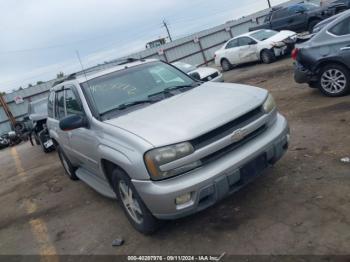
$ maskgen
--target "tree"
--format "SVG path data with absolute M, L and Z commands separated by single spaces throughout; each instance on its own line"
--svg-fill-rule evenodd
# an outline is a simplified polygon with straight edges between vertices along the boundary
M 57 75 L 57 78 L 61 78 L 64 77 L 64 73 L 63 72 L 59 72 Z
M 43 84 L 45 82 L 41 81 L 37 81 L 36 84 L 37 85 Z
M 6 92 L 4 92 L 0 91 L 0 95 L 2 96 L 6 95 Z
M 32 87 L 33 86 L 30 82 L 28 85 L 28 87 Z

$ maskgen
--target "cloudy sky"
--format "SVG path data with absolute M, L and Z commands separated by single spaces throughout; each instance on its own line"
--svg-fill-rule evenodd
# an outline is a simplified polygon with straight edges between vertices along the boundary
M 25 87 L 30 83 L 35 83 L 40 80 L 49 80 L 54 78 L 58 72 L 70 73 L 80 69 L 75 50 L 79 50 L 84 66 L 88 67 L 136 51 L 142 50 L 146 42 L 166 35 L 165 29 L 160 25 L 163 19 L 168 21 L 173 38 L 178 38 L 260 10 L 267 7 L 266 0 L 171 0 L 47 0 L 0 0 L 0 91 L 8 92 L 21 86 Z M 283 0 L 271 0 L 273 5 L 283 2 Z

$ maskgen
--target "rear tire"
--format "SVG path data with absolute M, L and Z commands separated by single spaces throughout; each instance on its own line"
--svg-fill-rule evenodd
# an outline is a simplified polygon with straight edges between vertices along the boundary
M 137 230 L 143 234 L 149 235 L 155 232 L 160 225 L 160 221 L 153 216 L 144 203 L 137 192 L 129 177 L 123 171 L 119 169 L 115 169 L 112 174 L 112 185 L 120 204 L 124 211 L 129 221 L 133 226 Z
M 331 97 L 338 97 L 346 95 L 350 92 L 350 74 L 349 69 L 341 65 L 335 64 L 331 64 L 324 67 L 320 70 L 319 77 L 318 86 L 320 91 L 325 95 Z
M 230 71 L 233 67 L 232 65 L 228 60 L 224 58 L 224 59 L 221 60 L 221 66 L 224 72 Z
M 60 146 L 57 145 L 57 151 L 61 162 L 66 174 L 71 180 L 75 181 L 79 180 L 75 173 L 76 169 L 71 163 L 68 158 L 67 158 L 65 154 L 60 147 Z
M 276 57 L 273 51 L 269 50 L 263 50 L 261 53 L 261 61 L 266 64 L 269 64 L 275 61 L 276 59 Z

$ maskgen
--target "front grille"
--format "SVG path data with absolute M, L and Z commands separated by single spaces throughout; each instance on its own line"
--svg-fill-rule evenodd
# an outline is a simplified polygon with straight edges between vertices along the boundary
M 259 105 L 259 107 L 230 122 L 205 134 L 190 141 L 193 146 L 195 150 L 202 148 L 215 142 L 229 135 L 234 131 L 245 126 L 261 117 L 264 114 L 261 107 Z
M 220 73 L 216 72 L 214 73 L 209 76 L 202 79 L 201 80 L 206 82 L 211 80 L 219 76 L 219 74 Z
M 245 137 L 245 138 L 238 142 L 231 144 L 228 146 L 205 157 L 201 159 L 202 163 L 202 165 L 205 165 L 218 159 L 222 157 L 245 144 L 253 139 L 265 131 L 267 127 L 268 126 L 264 125 L 259 128 Z

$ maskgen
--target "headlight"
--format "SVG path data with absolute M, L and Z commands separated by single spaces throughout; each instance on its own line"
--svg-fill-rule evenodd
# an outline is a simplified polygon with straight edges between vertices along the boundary
M 273 96 L 270 94 L 269 94 L 266 100 L 263 105 L 263 109 L 265 113 L 269 113 L 274 110 L 276 106 Z
M 193 153 L 194 149 L 192 145 L 187 142 L 178 144 L 164 147 L 151 150 L 145 154 L 144 158 L 146 166 L 153 180 L 160 180 L 178 175 L 189 171 L 196 168 L 201 165 L 201 161 L 196 161 L 196 162 L 167 171 L 163 171 L 159 168 L 161 166 L 174 161 L 180 159 Z
M 275 42 L 271 45 L 274 47 L 280 48 L 285 46 L 286 44 L 285 43 L 281 41 L 282 42 Z

